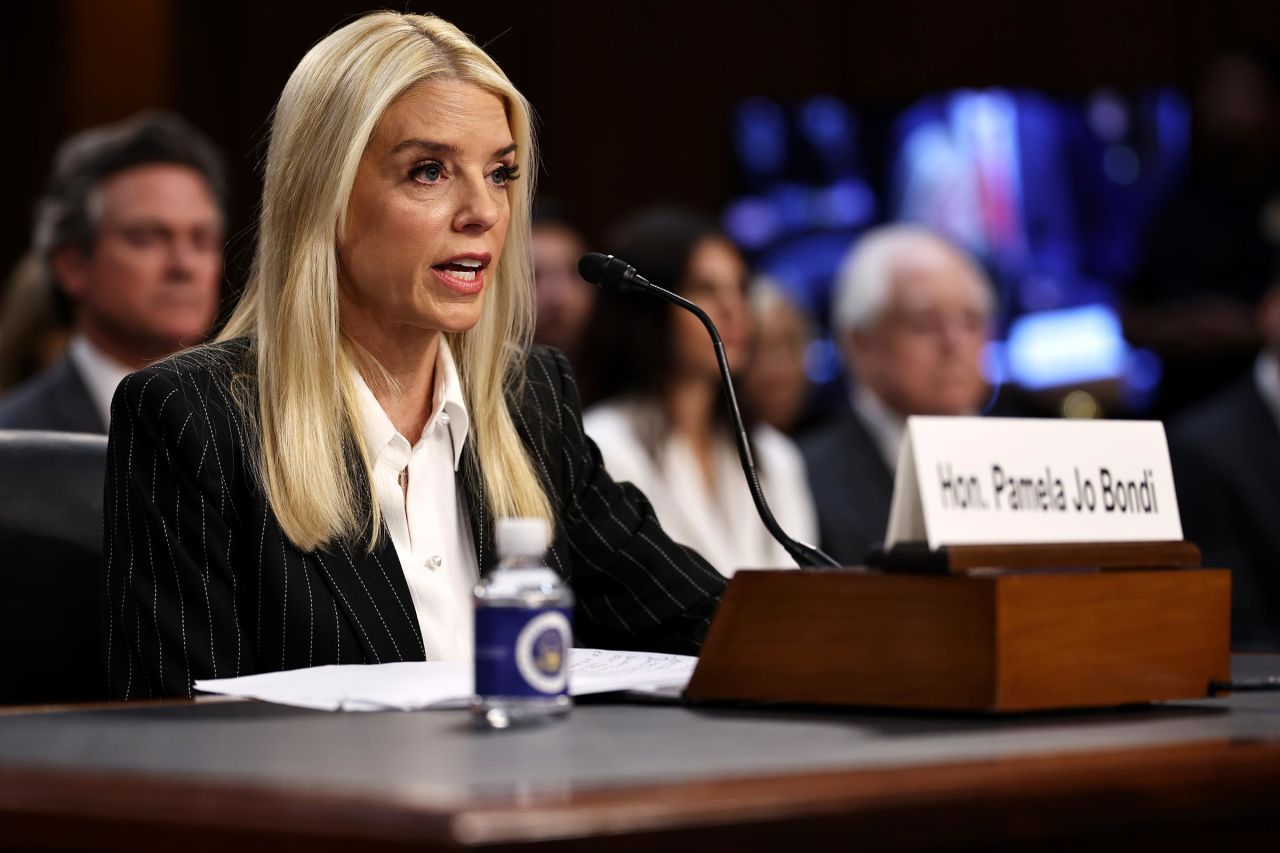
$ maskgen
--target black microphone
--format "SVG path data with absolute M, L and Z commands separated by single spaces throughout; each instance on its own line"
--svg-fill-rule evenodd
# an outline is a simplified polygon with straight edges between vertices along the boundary
M 647 280 L 625 261 L 612 255 L 592 252 L 581 257 L 578 267 L 581 276 L 602 289 L 622 293 L 641 292 L 650 294 L 691 312 L 700 320 L 712 338 L 718 362 L 742 466 L 759 516 L 770 533 L 801 566 L 839 568 L 840 564 L 821 550 L 793 539 L 778 524 L 766 502 L 752 455 L 736 397 L 722 338 L 708 315 L 696 304 Z

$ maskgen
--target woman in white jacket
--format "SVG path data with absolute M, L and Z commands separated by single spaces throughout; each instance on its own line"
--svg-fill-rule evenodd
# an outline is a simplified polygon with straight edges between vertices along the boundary
M 586 413 L 585 430 L 599 445 L 607 469 L 615 479 L 633 482 L 648 496 L 664 529 L 677 541 L 692 547 L 728 577 L 741 568 L 795 567 L 793 559 L 774 541 L 758 517 L 739 463 L 713 346 L 700 322 L 687 312 L 650 297 L 602 294 L 591 329 L 584 368 L 587 395 L 599 400 L 601 390 L 609 396 Z M 707 222 L 680 210 L 658 209 L 638 214 L 619 228 L 608 248 L 652 281 L 677 292 L 706 310 L 720 331 L 732 371 L 738 374 L 751 354 L 752 323 L 746 291 L 748 270 L 736 248 Z M 793 538 L 811 542 L 816 538 L 815 513 L 800 453 L 788 438 L 745 414 L 763 489 L 780 524 Z

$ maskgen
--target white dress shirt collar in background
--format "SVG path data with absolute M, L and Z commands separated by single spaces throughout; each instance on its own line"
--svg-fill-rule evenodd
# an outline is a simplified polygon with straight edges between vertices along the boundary
M 851 403 L 855 412 L 867 427 L 882 457 L 891 471 L 895 471 L 899 453 L 905 430 L 905 419 L 893 412 L 873 391 L 860 384 L 853 391 Z
M 372 487 L 409 588 L 428 660 L 471 661 L 473 654 L 472 593 L 480 575 L 468 515 L 456 477 L 469 429 L 469 416 L 452 353 L 442 337 L 437 356 L 432 413 L 414 445 L 398 432 L 358 371 L 353 377 L 360 403 L 364 441 L 372 469 Z M 400 477 L 407 472 L 407 489 Z
M 1255 386 L 1272 416 L 1278 429 L 1280 429 L 1280 356 L 1269 350 L 1264 350 L 1259 356 L 1255 364 L 1254 376 Z
M 75 333 L 68 342 L 68 356 L 84 383 L 95 408 L 101 416 L 104 426 L 109 427 L 111 402 L 117 386 L 133 370 L 115 360 L 98 348 L 83 333 Z
M 630 481 L 646 495 L 663 529 L 675 541 L 691 547 L 727 577 L 742 569 L 795 567 L 791 556 L 775 541 L 759 519 L 734 445 L 727 430 L 714 442 L 710 483 L 691 444 L 682 436 L 669 432 L 660 408 L 651 401 L 623 397 L 598 404 L 584 415 L 584 429 L 599 447 L 608 473 L 617 481 Z M 818 534 L 816 515 L 801 453 L 787 437 L 762 423 L 752 430 L 752 439 L 761 485 L 777 521 L 788 534 L 802 541 L 815 542 Z M 649 450 L 645 438 L 659 446 L 656 458 Z

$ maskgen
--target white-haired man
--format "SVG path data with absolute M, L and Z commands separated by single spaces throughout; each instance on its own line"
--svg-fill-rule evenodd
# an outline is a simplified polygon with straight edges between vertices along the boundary
M 931 232 L 915 226 L 893 225 L 870 231 L 858 241 L 840 269 L 834 296 L 832 322 L 853 380 L 850 411 L 813 432 L 801 442 L 818 511 L 822 548 L 846 565 L 857 565 L 883 538 L 889 514 L 895 468 L 906 417 L 913 415 L 976 415 L 989 391 L 979 367 L 994 306 L 993 292 L 981 268 L 963 252 Z

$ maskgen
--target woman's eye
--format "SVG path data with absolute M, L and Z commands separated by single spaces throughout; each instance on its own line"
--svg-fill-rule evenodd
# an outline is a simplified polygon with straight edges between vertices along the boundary
M 518 166 L 512 165 L 502 165 L 493 170 L 490 176 L 492 182 L 498 186 L 504 186 L 508 183 L 517 179 L 519 176 Z
M 441 164 L 436 162 L 429 162 L 417 165 L 411 171 L 410 175 L 416 182 L 427 184 L 438 182 L 443 175 L 443 168 Z

